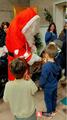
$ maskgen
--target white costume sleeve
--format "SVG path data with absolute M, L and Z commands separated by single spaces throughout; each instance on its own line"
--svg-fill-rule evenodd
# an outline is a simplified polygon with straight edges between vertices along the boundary
M 32 54 L 32 56 L 30 60 L 28 62 L 29 65 L 32 65 L 34 62 L 41 61 L 41 57 L 40 57 L 36 54 Z

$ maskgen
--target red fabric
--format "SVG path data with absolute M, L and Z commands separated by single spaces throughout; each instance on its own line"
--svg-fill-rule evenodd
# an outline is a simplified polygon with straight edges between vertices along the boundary
M 8 80 L 12 80 L 11 81 L 15 79 L 14 75 L 11 73 L 9 66 L 10 63 L 14 58 L 8 55 Z
M 9 52 L 15 53 L 14 52 L 14 50 L 19 49 L 19 51 L 18 55 L 13 56 L 15 57 L 8 56 L 8 79 L 10 80 L 14 80 L 14 78 L 12 74 L 10 72 L 9 68 L 9 64 L 13 59 L 22 55 L 26 52 L 26 45 L 27 43 L 27 48 L 28 52 L 31 52 L 31 50 L 27 42 L 25 37 L 21 32 L 21 31 L 31 18 L 33 18 L 36 14 L 32 8 L 27 8 L 27 9 L 19 13 L 12 21 L 8 29 L 6 37 L 6 46 Z

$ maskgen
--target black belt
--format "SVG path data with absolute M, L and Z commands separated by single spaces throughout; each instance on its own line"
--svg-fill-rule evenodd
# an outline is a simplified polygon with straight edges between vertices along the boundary
M 8 51 L 8 55 L 12 56 L 13 57 L 14 57 L 14 53 Z

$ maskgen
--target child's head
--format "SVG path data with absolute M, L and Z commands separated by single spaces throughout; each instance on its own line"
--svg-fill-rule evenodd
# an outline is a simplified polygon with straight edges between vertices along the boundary
M 58 49 L 55 43 L 52 42 L 50 43 L 46 46 L 45 52 L 45 56 L 48 60 L 48 58 L 53 58 L 54 59 L 57 53 Z
M 28 66 L 25 60 L 23 59 L 17 58 L 13 60 L 10 64 L 10 69 L 12 73 L 15 77 L 17 79 L 21 79 L 24 75 L 26 71 L 27 69 L 28 71 Z

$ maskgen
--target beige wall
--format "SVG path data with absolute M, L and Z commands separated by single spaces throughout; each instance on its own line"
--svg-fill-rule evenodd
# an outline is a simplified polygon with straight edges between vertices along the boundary
M 17 5 L 22 7 L 26 7 L 30 6 L 30 0 L 9 0 L 12 4 Z
M 10 22 L 13 17 L 13 7 L 10 3 L 9 0 L 0 0 L 0 25 L 3 21 L 7 21 Z
M 44 32 L 47 25 L 47 28 L 49 23 L 45 20 L 44 13 L 44 8 L 48 9 L 53 16 L 54 20 L 54 23 L 55 21 L 57 28 L 59 34 L 63 26 L 63 7 L 61 6 L 56 5 L 55 7 L 56 2 L 60 1 L 58 0 L 0 0 L 0 25 L 3 21 L 7 21 L 10 22 L 14 16 L 14 9 L 15 7 L 18 11 L 19 9 L 18 8 L 23 7 L 21 8 L 25 7 L 32 6 L 36 8 L 37 8 L 38 14 L 39 14 L 41 18 L 41 23 L 40 21 L 41 28 L 43 25 L 43 29 L 42 32 L 44 29 Z M 63 0 L 59 0 L 61 1 Z M 17 6 L 18 4 L 18 7 Z
M 45 20 L 44 13 L 44 8 L 47 8 L 51 13 L 52 15 L 53 13 L 53 9 L 52 4 L 53 6 L 53 0 L 26 0 L 22 1 L 24 0 L 19 0 L 19 3 L 18 0 L 0 0 L 0 23 L 3 21 L 11 21 L 14 15 L 14 11 L 12 10 L 14 10 L 13 5 L 14 7 L 18 5 L 18 6 L 25 7 L 32 6 L 37 8 L 38 12 L 38 13 L 41 17 L 41 25 L 45 25 L 49 23 Z
M 4 21 L 8 21 L 9 22 L 13 19 L 14 15 L 14 11 L 15 9 L 13 8 L 16 8 L 18 12 L 21 8 L 22 6 L 22 10 L 25 6 L 26 7 L 30 6 L 30 0 L 0 0 L 0 24 Z
M 53 13 L 53 0 L 30 0 L 30 6 L 34 6 L 37 7 L 38 12 L 41 18 L 41 25 L 45 25 L 49 23 L 45 20 L 44 13 L 44 8 L 48 9 L 52 15 Z

